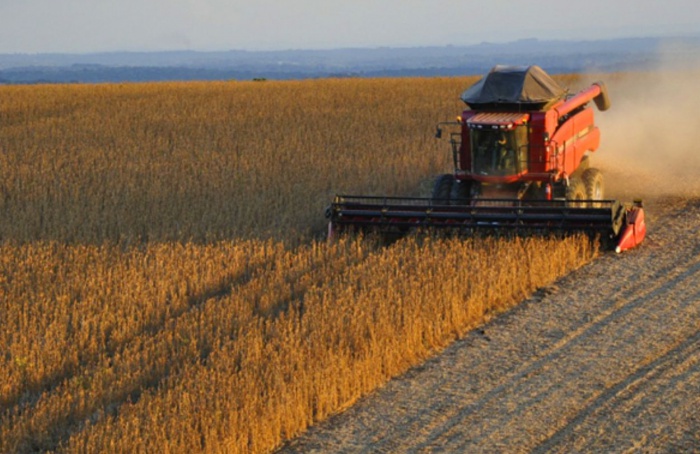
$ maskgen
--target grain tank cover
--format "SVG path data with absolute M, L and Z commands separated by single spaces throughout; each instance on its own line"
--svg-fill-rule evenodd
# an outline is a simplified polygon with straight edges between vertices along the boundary
M 528 67 L 499 65 L 495 67 L 484 77 L 465 91 L 460 97 L 471 109 L 478 110 L 543 110 L 566 95 L 566 91 L 560 86 L 543 70 L 539 67 L 534 65 Z

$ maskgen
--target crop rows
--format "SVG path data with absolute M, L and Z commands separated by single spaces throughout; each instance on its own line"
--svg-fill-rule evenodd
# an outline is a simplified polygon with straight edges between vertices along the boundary
M 273 237 L 288 239 L 322 229 L 324 207 L 335 192 L 361 192 L 399 194 L 415 191 L 423 180 L 445 169 L 449 163 L 445 144 L 432 139 L 433 125 L 459 113 L 458 95 L 464 79 L 419 79 L 410 81 L 374 80 L 333 80 L 277 83 L 204 83 L 127 85 L 4 87 L 0 91 L 0 238 L 24 241 L 46 239 L 70 242 L 195 240 L 199 242 L 237 237 Z

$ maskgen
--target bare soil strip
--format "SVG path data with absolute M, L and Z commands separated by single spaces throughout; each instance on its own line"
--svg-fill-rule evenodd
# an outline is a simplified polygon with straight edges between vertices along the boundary
M 676 201 L 673 210 L 664 202 L 649 210 L 651 220 L 648 240 L 640 249 L 621 255 L 608 254 L 570 275 L 449 347 L 440 355 L 395 380 L 345 412 L 317 426 L 283 448 L 281 452 L 547 452 L 700 451 L 700 319 L 700 201 Z

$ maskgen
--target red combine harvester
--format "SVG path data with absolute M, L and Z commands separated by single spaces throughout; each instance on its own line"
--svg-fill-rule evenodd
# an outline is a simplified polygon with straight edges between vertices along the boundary
M 642 243 L 646 230 L 641 202 L 626 204 L 604 198 L 603 173 L 589 165 L 589 155 L 599 148 L 600 132 L 594 121 L 594 110 L 588 105 L 592 100 L 601 112 L 607 110 L 610 104 L 605 85 L 597 82 L 572 97 L 538 66 L 522 67 L 495 66 L 491 72 L 464 92 L 460 98 L 469 106 L 456 121 L 438 124 L 436 137 L 441 138 L 443 126 L 452 126 L 451 140 L 455 173 L 441 175 L 436 180 L 431 198 L 380 197 L 338 195 L 325 214 L 330 219 L 329 235 L 348 228 L 375 229 L 387 236 L 401 234 L 413 228 L 435 229 L 440 228 L 458 232 L 505 231 L 521 233 L 584 232 L 599 236 L 605 246 L 613 246 L 618 253 Z

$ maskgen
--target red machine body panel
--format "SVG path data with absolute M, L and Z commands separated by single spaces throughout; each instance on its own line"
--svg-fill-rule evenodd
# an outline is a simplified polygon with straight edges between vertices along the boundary
M 615 251 L 619 253 L 625 250 L 633 248 L 642 243 L 646 234 L 646 225 L 644 212 L 639 203 L 633 207 L 628 209 L 626 218 L 626 222 L 619 239 Z
M 570 117 L 560 125 L 552 137 L 550 143 L 551 157 L 550 166 L 547 170 L 559 174 L 570 175 L 575 172 L 586 152 L 594 152 L 599 147 L 600 139 L 599 129 L 594 124 L 594 116 L 593 109 L 588 107 Z

